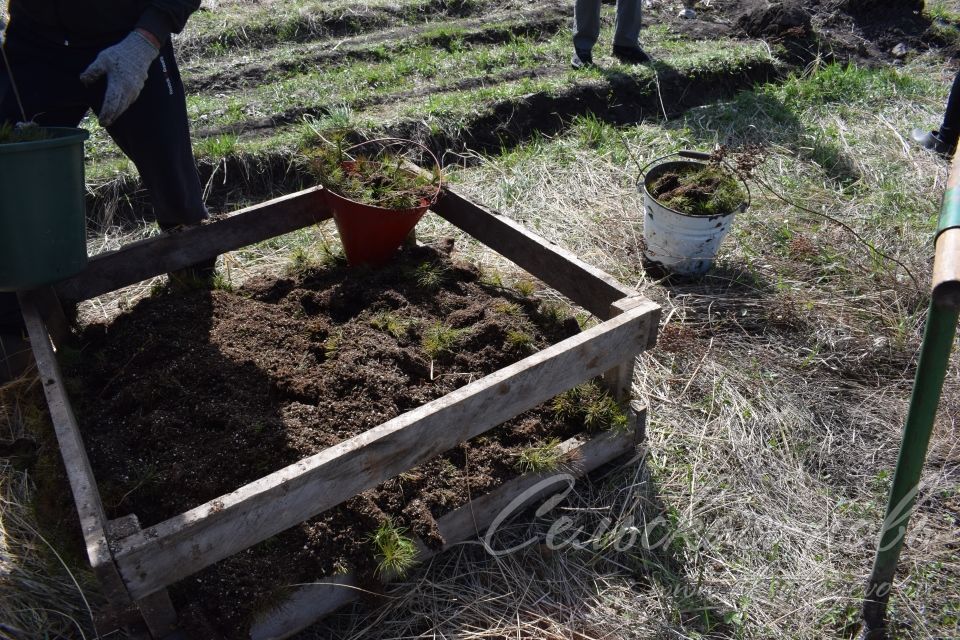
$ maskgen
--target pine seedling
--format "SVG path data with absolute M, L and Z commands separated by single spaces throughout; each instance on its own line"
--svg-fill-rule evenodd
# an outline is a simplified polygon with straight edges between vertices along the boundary
M 529 448 L 521 451 L 516 462 L 517 469 L 523 473 L 540 473 L 553 471 L 559 468 L 566 456 L 560 447 L 561 441 L 557 438 L 552 438 L 541 445 Z
M 436 322 L 424 332 L 421 342 L 424 351 L 429 358 L 434 359 L 443 353 L 448 353 L 468 330 L 464 329 L 455 329 L 443 323 Z
M 378 564 L 376 572 L 378 576 L 404 576 L 416 562 L 417 549 L 412 539 L 405 535 L 406 530 L 395 526 L 391 520 L 387 518 L 372 535 L 370 539 L 374 547 Z

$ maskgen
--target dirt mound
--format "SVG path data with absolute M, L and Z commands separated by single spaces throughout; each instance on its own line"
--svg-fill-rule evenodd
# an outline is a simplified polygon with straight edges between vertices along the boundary
M 946 41 L 928 17 L 923 14 L 923 0 L 783 0 L 779 2 L 764 0 L 733 0 L 698 8 L 697 20 L 681 20 L 664 6 L 657 14 L 656 21 L 669 23 L 678 31 L 695 38 L 712 38 L 729 35 L 763 39 L 786 48 L 788 60 L 794 63 L 803 63 L 819 56 L 829 59 L 857 61 L 863 63 L 896 61 L 906 52 L 920 52 L 932 49 L 945 49 L 946 54 L 953 55 L 952 44 Z M 898 53 L 893 54 L 899 44 Z
M 883 11 L 892 11 L 898 14 L 923 11 L 924 5 L 923 0 L 830 0 L 825 3 L 827 10 L 848 13 L 854 15 L 872 15 L 876 17 L 876 12 Z
M 804 6 L 776 4 L 768 6 L 755 8 L 744 13 L 737 21 L 737 26 L 747 35 L 753 37 L 762 37 L 779 39 L 785 37 L 804 37 L 812 34 L 812 15 Z
M 578 323 L 557 308 L 494 283 L 485 284 L 474 267 L 453 262 L 444 252 L 422 247 L 406 249 L 399 261 L 384 269 L 310 268 L 283 280 L 256 280 L 239 291 L 158 292 L 109 324 L 87 328 L 64 367 L 108 515 L 137 514 L 145 526 L 156 523 L 356 435 L 578 332 Z M 204 604 L 192 614 L 197 629 L 212 625 L 228 636 L 237 635 L 256 612 L 269 604 L 271 588 L 316 579 L 348 567 L 368 577 L 377 569 L 369 537 L 383 522 L 391 522 L 432 545 L 440 545 L 435 519 L 518 475 L 519 454 L 553 439 L 566 439 L 584 430 L 582 418 L 556 412 L 548 403 L 260 545 L 223 561 L 174 587 L 177 602 Z

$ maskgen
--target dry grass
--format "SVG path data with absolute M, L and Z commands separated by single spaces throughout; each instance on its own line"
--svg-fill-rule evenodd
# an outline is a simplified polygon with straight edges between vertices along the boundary
M 0 459 L 0 638 L 19 640 L 23 638 L 96 638 L 88 596 L 94 597 L 95 591 L 90 573 L 73 568 L 63 545 L 44 536 L 38 529 L 36 485 L 36 475 L 43 472 L 43 464 L 35 464 L 25 469 L 15 467 L 15 459 Z M 7 440 L 13 442 L 24 438 L 42 443 L 50 436 L 39 431 L 49 429 L 47 424 L 40 428 L 37 407 L 40 400 L 39 380 L 31 373 L 11 383 L 0 385 L 0 442 Z
M 610 125 L 584 120 L 565 137 L 536 143 L 459 175 L 461 189 L 640 288 L 666 306 L 660 348 L 642 357 L 634 389 L 651 404 L 647 465 L 631 465 L 596 485 L 581 487 L 554 517 L 531 527 L 541 535 L 559 514 L 571 516 L 591 532 L 607 517 L 649 523 L 661 517 L 675 537 L 667 555 L 638 547 L 625 552 L 534 548 L 494 560 L 475 545 L 464 545 L 391 592 L 397 599 L 373 618 L 344 616 L 333 635 L 348 638 L 455 637 L 468 638 L 804 638 L 851 637 L 898 449 L 925 312 L 925 293 L 916 290 L 903 269 L 880 259 L 843 229 L 816 216 L 789 209 L 771 195 L 760 193 L 726 245 L 717 269 L 701 282 L 654 280 L 639 267 L 640 203 L 633 186 L 636 170 Z M 917 123 L 938 120 L 942 91 L 910 100 L 878 90 L 863 102 L 845 101 L 831 109 L 816 109 L 817 97 L 791 106 L 797 121 L 767 143 L 770 154 L 762 176 L 788 196 L 840 218 L 881 249 L 903 261 L 922 283 L 929 279 L 930 239 L 946 173 L 945 163 L 902 143 L 901 134 Z M 960 358 L 954 356 L 923 482 L 921 507 L 916 514 L 892 599 L 891 617 L 901 639 L 958 636 L 960 455 L 956 443 L 960 398 Z M 648 159 L 677 147 L 755 141 L 764 128 L 763 100 L 694 109 L 683 121 L 622 131 L 634 152 Z M 905 73 L 936 81 L 938 71 L 922 59 Z M 326 626 L 303 638 L 327 636 Z M 485 251 L 470 254 L 486 262 Z

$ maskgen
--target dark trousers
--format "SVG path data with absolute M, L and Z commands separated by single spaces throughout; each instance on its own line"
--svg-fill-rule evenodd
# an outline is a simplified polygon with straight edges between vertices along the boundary
M 184 90 L 171 45 L 167 42 L 151 66 L 145 85 L 138 98 L 107 130 L 122 151 L 134 162 L 149 193 L 157 220 L 162 227 L 199 222 L 208 216 L 202 198 L 202 191 L 192 151 Z M 68 43 L 40 27 L 14 19 L 8 25 L 5 49 L 27 118 L 46 126 L 77 126 L 89 109 L 100 109 L 106 85 L 104 79 L 88 88 L 78 78 L 101 50 L 115 42 Z M 23 118 L 12 87 L 10 74 L 4 65 L 0 63 L 0 121 L 20 122 Z M 0 294 L 0 329 L 19 326 L 19 311 L 13 294 Z M 1 211 L 0 216 L 14 216 L 16 212 Z
M 578 51 L 591 52 L 599 37 L 601 24 L 601 0 L 575 0 L 573 36 L 574 47 Z M 615 32 L 613 44 L 617 46 L 634 47 L 638 46 L 641 23 L 641 8 L 642 0 L 616 0 L 617 12 Z
M 951 146 L 956 145 L 960 136 L 960 72 L 955 77 L 953 82 L 946 107 L 942 124 L 939 130 L 940 137 Z

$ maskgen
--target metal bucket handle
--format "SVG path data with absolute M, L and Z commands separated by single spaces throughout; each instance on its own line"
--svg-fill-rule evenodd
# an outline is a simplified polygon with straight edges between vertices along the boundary
M 422 143 L 409 139 L 394 137 L 382 137 L 361 142 L 353 145 L 343 150 L 343 153 L 347 154 L 351 151 L 361 147 L 376 143 L 390 143 L 381 146 L 385 148 L 402 145 L 410 145 L 415 146 L 426 152 L 433 162 L 435 166 L 438 183 L 436 191 L 430 200 L 431 204 L 435 204 L 440 197 L 444 184 L 442 168 L 438 159 L 434 153 Z
M 675 156 L 690 159 L 704 161 L 712 161 L 712 155 L 708 153 L 692 150 L 682 150 L 667 154 L 654 159 L 641 168 L 638 182 L 638 186 L 644 183 L 644 179 L 647 171 L 650 167 L 663 160 Z M 721 160 L 724 166 L 734 175 L 740 180 L 747 192 L 747 201 L 739 206 L 738 211 L 742 212 L 747 210 L 750 206 L 752 202 L 752 194 L 749 185 L 743 175 L 732 166 L 725 160 Z

